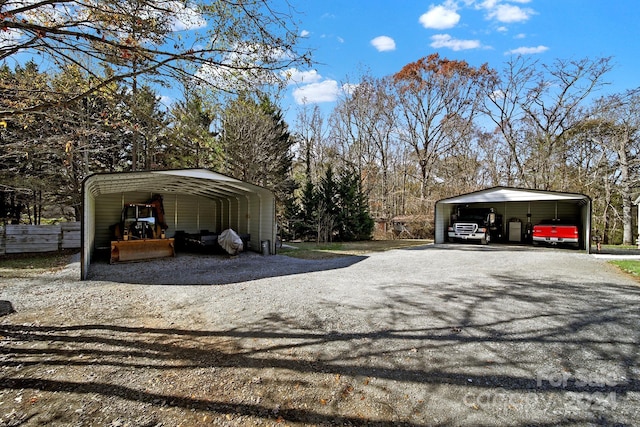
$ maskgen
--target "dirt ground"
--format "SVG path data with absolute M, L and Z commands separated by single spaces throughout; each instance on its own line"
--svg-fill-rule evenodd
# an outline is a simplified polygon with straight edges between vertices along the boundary
M 306 260 L 244 253 L 237 257 L 180 256 L 173 259 L 123 265 L 92 264 L 89 280 L 80 282 L 77 256 L 62 270 L 23 277 L 3 277 L 0 283 L 0 387 L 0 426 L 71 425 L 101 426 L 392 425 L 421 426 L 484 425 L 632 425 L 640 423 L 640 377 L 638 347 L 640 337 L 640 286 L 602 261 L 575 251 L 512 249 L 449 245 L 438 248 L 430 246 L 323 260 Z

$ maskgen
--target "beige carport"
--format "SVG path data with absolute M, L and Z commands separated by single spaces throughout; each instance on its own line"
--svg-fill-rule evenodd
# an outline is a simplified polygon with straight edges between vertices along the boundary
M 590 253 L 591 223 L 591 199 L 584 194 L 526 189 L 498 186 L 437 201 L 435 207 L 435 244 L 445 243 L 451 215 L 455 210 L 457 206 L 465 206 L 481 208 L 494 208 L 497 213 L 503 216 L 504 236 L 508 235 L 508 225 L 511 220 L 518 221 L 523 224 L 530 220 L 533 225 L 538 224 L 541 220 L 557 218 L 575 220 L 581 229 L 581 247 Z
M 118 222 L 125 203 L 142 203 L 147 201 L 155 194 L 162 194 L 164 201 L 165 219 L 169 226 L 167 237 L 173 237 L 178 230 L 191 233 L 207 230 L 220 232 L 229 228 L 241 234 L 250 234 L 249 249 L 259 251 L 263 241 L 270 241 L 270 253 L 274 253 L 276 229 L 274 193 L 270 190 L 204 169 L 173 170 L 118 173 L 99 173 L 91 175 L 84 180 L 82 188 L 83 210 L 81 253 L 81 279 L 86 280 L 90 263 L 97 250 L 108 249 L 110 244 L 109 226 Z

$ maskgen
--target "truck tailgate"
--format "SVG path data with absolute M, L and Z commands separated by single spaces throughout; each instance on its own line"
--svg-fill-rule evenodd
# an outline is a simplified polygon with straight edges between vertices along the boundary
M 554 242 L 563 242 L 561 241 L 577 242 L 579 235 L 578 227 L 571 225 L 535 225 L 533 229 L 533 238 L 536 240 L 544 240 Z

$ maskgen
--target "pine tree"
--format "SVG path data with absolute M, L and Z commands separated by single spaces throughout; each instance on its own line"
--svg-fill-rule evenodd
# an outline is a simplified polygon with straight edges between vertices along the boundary
M 339 205 L 338 224 L 338 230 L 339 236 L 341 241 L 370 240 L 374 226 L 373 220 L 369 214 L 368 201 L 366 196 L 363 192 L 359 176 L 351 170 L 343 170 L 338 186 Z
M 316 189 L 310 179 L 307 179 L 303 188 L 300 205 L 299 215 L 296 222 L 296 230 L 305 240 L 314 236 L 315 225 L 318 217 L 318 209 L 319 197 Z
M 171 117 L 173 125 L 170 131 L 170 139 L 164 154 L 166 167 L 172 168 L 187 167 L 219 169 L 222 163 L 222 150 L 217 139 L 210 129 L 215 117 L 214 112 L 214 105 L 204 96 L 189 88 L 185 88 L 184 95 L 184 100 L 175 103 L 171 109 Z
M 285 121 L 281 108 L 275 104 L 266 96 L 262 96 L 260 104 L 261 109 L 271 121 L 272 125 L 272 133 L 268 145 L 266 160 L 263 164 L 264 172 L 268 177 L 268 185 L 274 192 L 278 201 L 282 203 L 292 194 L 296 187 L 295 181 L 291 177 L 291 172 L 293 160 L 293 156 L 292 147 L 296 141 L 289 131 L 287 123 Z
M 316 233 L 318 242 L 329 242 L 333 241 L 334 233 L 338 224 L 339 210 L 339 202 L 338 184 L 335 180 L 331 165 L 326 168 L 325 176 L 321 180 L 318 187 L 318 211 L 316 223 Z
M 289 131 L 280 109 L 264 96 L 258 103 L 251 95 L 245 94 L 230 102 L 226 107 L 222 116 L 221 142 L 224 149 L 225 165 L 225 173 L 242 180 L 274 190 L 277 200 L 282 201 L 293 188 L 293 183 L 290 177 L 293 155 L 291 150 L 294 140 Z

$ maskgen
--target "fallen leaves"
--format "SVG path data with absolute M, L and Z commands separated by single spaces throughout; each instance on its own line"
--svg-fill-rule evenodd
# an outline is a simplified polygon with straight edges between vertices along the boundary
M 354 387 L 349 384 L 348 384 L 344 386 L 341 393 L 342 398 L 345 399 L 354 391 Z

